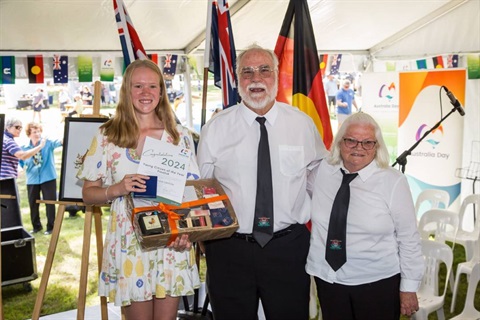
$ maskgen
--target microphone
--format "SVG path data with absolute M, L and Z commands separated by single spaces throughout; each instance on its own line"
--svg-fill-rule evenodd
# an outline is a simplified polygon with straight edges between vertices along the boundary
M 466 115 L 465 114 L 465 112 L 462 107 L 460 103 L 451 91 L 449 91 L 447 87 L 443 86 L 446 92 L 446 94 L 450 100 L 450 102 L 460 114 L 462 116 Z

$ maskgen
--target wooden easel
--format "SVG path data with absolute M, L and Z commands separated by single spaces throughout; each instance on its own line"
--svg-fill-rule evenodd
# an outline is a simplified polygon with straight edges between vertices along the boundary
M 100 272 L 103 253 L 103 238 L 101 218 L 102 213 L 101 206 L 86 206 L 85 214 L 84 230 L 79 289 L 77 305 L 77 320 L 84 320 L 86 297 L 87 281 L 90 247 L 90 239 L 92 227 L 92 216 L 95 220 L 95 229 L 97 253 L 97 257 L 98 271 Z M 56 250 L 65 211 L 67 205 L 85 206 L 85 204 L 81 202 L 76 203 L 68 202 L 43 200 L 36 201 L 40 203 L 59 205 L 49 246 L 46 260 L 32 316 L 33 320 L 39 319 L 42 306 Z M 107 301 L 105 297 L 100 297 L 101 307 L 101 319 L 108 319 Z
M 77 320 L 83 320 L 85 316 L 86 290 L 87 286 L 88 269 L 90 248 L 90 240 L 92 225 L 92 216 L 95 220 L 95 227 L 97 254 L 97 262 L 99 274 L 101 269 L 101 264 L 103 257 L 103 237 L 101 219 L 102 212 L 100 206 L 86 206 L 84 228 L 79 290 L 77 305 Z M 32 316 L 32 320 L 38 320 L 43 302 L 56 249 L 65 211 L 66 205 L 72 205 L 85 206 L 82 202 L 75 203 L 69 202 L 38 200 L 37 203 L 58 204 L 59 206 L 52 234 L 43 273 Z M 94 96 L 93 111 L 92 115 L 79 115 L 83 117 L 101 117 L 100 112 L 101 82 L 96 80 L 94 88 Z M 107 300 L 106 297 L 100 297 L 101 307 L 101 320 L 108 320 Z

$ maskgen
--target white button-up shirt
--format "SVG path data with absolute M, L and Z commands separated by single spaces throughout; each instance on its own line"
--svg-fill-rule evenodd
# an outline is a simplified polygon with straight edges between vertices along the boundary
M 312 207 L 312 235 L 306 270 L 310 274 L 330 283 L 337 283 L 345 285 L 356 285 L 369 283 L 390 277 L 396 274 L 401 273 L 401 283 L 400 290 L 404 292 L 416 292 L 420 285 L 424 270 L 424 262 L 422 257 L 420 236 L 417 230 L 413 201 L 407 181 L 404 175 L 392 168 L 380 169 L 374 160 L 366 167 L 358 172 L 358 176 L 350 183 L 350 201 L 347 222 L 347 230 L 346 247 L 347 261 L 336 273 L 325 260 L 326 241 L 331 211 L 334 199 L 342 180 L 341 165 L 331 166 L 325 159 L 316 170 L 315 183 L 313 188 Z
M 221 184 L 231 201 L 239 222 L 238 233 L 251 233 L 253 224 L 256 192 L 258 143 L 260 138 L 260 132 L 259 123 L 254 119 L 259 116 L 241 103 L 222 111 L 210 120 L 202 129 L 197 156 L 202 178 L 216 178 Z M 306 190 L 308 175 L 311 171 L 327 153 L 322 140 L 314 123 L 310 117 L 296 108 L 277 101 L 272 108 L 265 116 L 267 120 L 265 124 L 268 132 L 271 159 L 274 207 L 274 231 L 282 230 L 292 224 L 305 223 L 310 219 L 310 210 L 311 200 Z

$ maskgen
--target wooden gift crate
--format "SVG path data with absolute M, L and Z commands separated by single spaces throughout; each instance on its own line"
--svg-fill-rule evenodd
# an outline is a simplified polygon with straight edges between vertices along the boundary
M 178 232 L 177 237 L 185 234 L 189 234 L 189 240 L 194 242 L 225 238 L 230 237 L 239 227 L 237 218 L 231 203 L 219 182 L 215 179 L 201 179 L 197 180 L 187 180 L 186 186 L 192 186 L 195 188 L 197 195 L 202 194 L 202 187 L 210 187 L 214 188 L 219 196 L 224 196 L 226 199 L 222 201 L 233 221 L 232 225 L 219 227 L 213 227 L 209 215 L 205 219 L 207 224 L 203 226 L 193 227 L 189 224 L 188 228 L 178 228 L 178 221 L 173 221 L 169 219 L 169 224 L 176 223 Z M 164 247 L 168 245 L 171 241 L 175 239 L 175 236 L 172 237 L 172 233 L 168 233 L 149 235 L 144 235 L 140 227 L 138 219 L 138 214 L 132 214 L 131 217 L 136 235 L 140 243 L 143 250 L 147 251 Z M 127 197 L 127 210 L 131 213 L 134 208 L 134 202 L 131 197 Z M 188 203 L 184 203 L 180 206 L 176 207 L 169 206 L 170 210 L 176 211 L 179 209 L 184 209 L 191 208 Z M 203 204 L 201 209 L 208 209 L 208 204 Z M 143 207 L 137 207 L 136 210 L 138 210 Z M 193 206 L 194 209 L 200 206 Z

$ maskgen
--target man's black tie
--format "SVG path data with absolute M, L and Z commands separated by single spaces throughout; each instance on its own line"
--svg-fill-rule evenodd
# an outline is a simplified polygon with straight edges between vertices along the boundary
M 257 117 L 255 121 L 259 121 L 261 134 L 258 150 L 257 173 L 257 185 L 255 209 L 255 215 L 253 229 L 253 236 L 262 248 L 269 242 L 273 235 L 273 225 L 274 221 L 273 212 L 273 195 L 272 178 L 268 134 L 265 125 L 266 118 L 262 117 Z
M 328 232 L 326 247 L 326 260 L 335 272 L 346 262 L 346 231 L 347 217 L 350 198 L 350 189 L 349 184 L 359 173 L 347 174 L 341 169 L 340 169 L 343 175 L 342 183 L 335 197 L 330 218 Z

